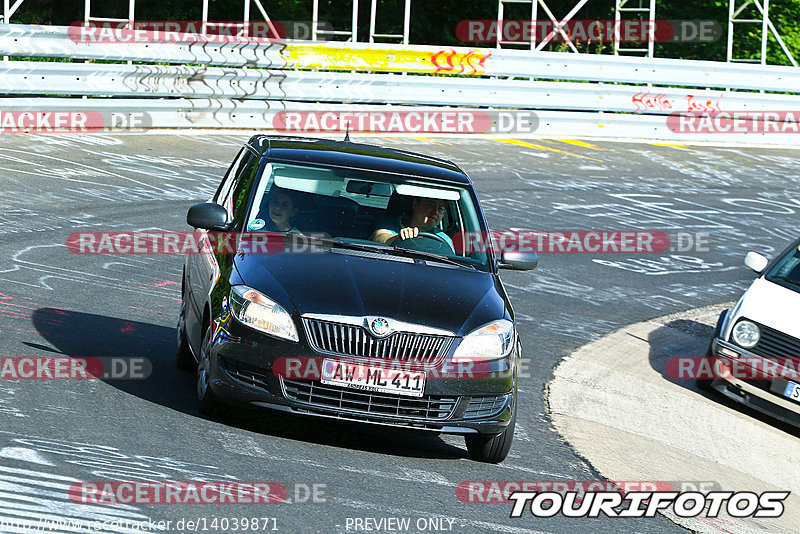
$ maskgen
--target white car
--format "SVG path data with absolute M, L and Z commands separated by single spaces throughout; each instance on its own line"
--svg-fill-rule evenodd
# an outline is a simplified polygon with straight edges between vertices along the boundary
M 730 398 L 785 422 L 800 426 L 800 248 L 800 240 L 796 240 L 776 258 L 771 261 L 756 252 L 748 252 L 744 264 L 760 275 L 746 291 L 734 307 L 721 313 L 707 356 L 713 359 L 714 378 L 710 380 L 698 378 L 697 383 L 702 390 L 715 390 Z

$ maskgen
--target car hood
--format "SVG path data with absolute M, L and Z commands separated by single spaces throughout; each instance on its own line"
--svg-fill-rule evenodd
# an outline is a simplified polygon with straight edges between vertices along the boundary
M 800 323 L 797 319 L 796 310 L 800 309 L 800 293 L 796 292 L 767 280 L 762 277 L 755 280 L 743 296 L 735 311 L 735 321 L 740 317 L 744 317 L 780 331 L 796 338 L 800 338 Z M 732 321 L 730 327 L 734 326 Z
M 235 264 L 241 281 L 300 314 L 312 313 L 357 316 L 379 316 L 446 329 L 462 336 L 482 324 L 508 316 L 499 281 L 490 273 L 435 263 L 389 256 L 367 257 L 373 254 L 334 248 L 331 252 L 302 254 L 248 254 L 236 256 Z

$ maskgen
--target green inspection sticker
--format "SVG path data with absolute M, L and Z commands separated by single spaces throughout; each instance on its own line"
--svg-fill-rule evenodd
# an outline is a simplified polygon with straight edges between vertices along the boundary
M 249 223 L 248 228 L 251 230 L 258 230 L 264 227 L 266 222 L 262 219 L 258 218 L 253 220 L 253 221 Z

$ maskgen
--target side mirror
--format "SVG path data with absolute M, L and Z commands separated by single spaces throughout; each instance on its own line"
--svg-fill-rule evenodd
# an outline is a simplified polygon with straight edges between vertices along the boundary
M 502 252 L 499 260 L 498 267 L 502 269 L 525 270 L 534 270 L 538 265 L 538 254 L 535 252 L 527 252 L 509 251 L 507 252 Z
M 759 274 L 765 269 L 768 264 L 769 260 L 762 255 L 753 251 L 749 251 L 746 256 L 744 262 L 745 265 L 754 271 Z
M 227 211 L 221 205 L 214 203 L 201 203 L 195 205 L 190 208 L 187 214 L 186 220 L 189 225 L 195 228 L 200 228 L 208 230 L 215 230 L 224 231 L 228 229 L 227 216 Z

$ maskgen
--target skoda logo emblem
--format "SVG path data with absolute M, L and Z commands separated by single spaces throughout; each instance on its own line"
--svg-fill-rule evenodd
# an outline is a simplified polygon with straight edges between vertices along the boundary
M 371 331 L 375 336 L 380 337 L 388 336 L 391 332 L 391 328 L 387 319 L 383 318 L 376 318 L 371 321 L 369 326 Z

